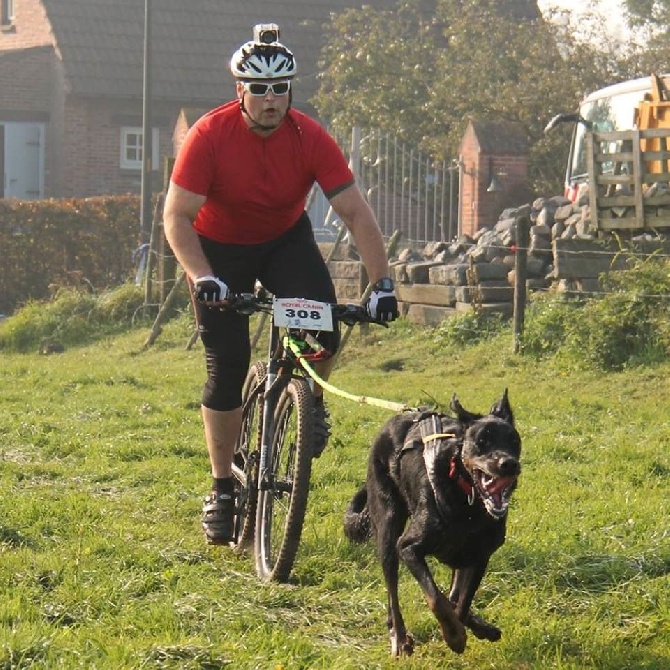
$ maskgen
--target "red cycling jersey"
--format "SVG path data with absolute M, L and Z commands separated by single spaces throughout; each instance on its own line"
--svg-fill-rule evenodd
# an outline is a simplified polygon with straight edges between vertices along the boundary
M 238 101 L 233 101 L 211 111 L 199 119 L 189 131 L 175 161 L 171 179 L 177 186 L 207 197 L 193 224 L 199 234 L 219 242 L 237 244 L 256 244 L 276 238 L 295 224 L 303 213 L 307 196 L 314 183 L 318 183 L 328 198 L 354 183 L 354 177 L 340 149 L 332 137 L 315 120 L 296 110 L 290 109 L 281 125 L 267 137 L 259 136 L 245 124 Z

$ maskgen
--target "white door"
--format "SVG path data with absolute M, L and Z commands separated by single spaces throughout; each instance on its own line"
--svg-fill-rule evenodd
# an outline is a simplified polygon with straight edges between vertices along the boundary
M 4 130 L 4 197 L 8 198 L 31 199 L 39 199 L 44 197 L 44 123 L 3 122 Z

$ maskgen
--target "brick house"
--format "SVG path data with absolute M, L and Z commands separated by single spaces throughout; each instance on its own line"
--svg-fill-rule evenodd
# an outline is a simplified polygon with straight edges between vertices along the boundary
M 144 39 L 144 3 L 139 0 L 0 0 L 0 171 L 5 177 L 0 183 L 0 197 L 36 198 L 84 196 L 140 192 L 141 170 Z M 207 110 L 234 96 L 233 80 L 228 71 L 229 58 L 240 44 L 251 37 L 254 23 L 279 23 L 283 41 L 295 52 L 300 70 L 293 101 L 297 108 L 313 112 L 308 102 L 318 88 L 317 63 L 326 24 L 333 12 L 364 5 L 361 0 L 304 0 L 268 2 L 264 0 L 160 0 L 153 3 L 151 14 L 151 78 L 153 165 L 156 189 L 162 185 L 163 158 L 172 155 L 174 128 L 182 108 Z M 367 0 L 365 4 L 384 9 L 394 6 L 396 0 Z
M 468 123 L 461 142 L 459 157 L 460 204 L 459 221 L 459 230 L 461 234 L 471 235 L 484 226 L 492 227 L 503 209 L 528 200 L 531 196 L 528 184 L 528 172 L 529 150 L 527 137 L 521 124 L 509 121 L 478 120 Z

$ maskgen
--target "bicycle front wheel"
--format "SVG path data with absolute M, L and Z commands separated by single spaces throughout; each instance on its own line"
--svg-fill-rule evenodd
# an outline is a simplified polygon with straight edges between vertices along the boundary
M 263 394 L 267 367 L 264 362 L 256 362 L 250 367 L 242 389 L 243 415 L 241 428 L 233 458 L 233 472 L 235 480 L 235 509 L 233 546 L 241 550 L 250 545 L 253 540 L 256 511 L 257 491 L 257 469 L 261 435 Z
M 265 581 L 287 582 L 298 550 L 306 509 L 310 483 L 314 421 L 313 413 L 314 405 L 313 396 L 307 381 L 293 377 L 280 394 L 274 413 L 274 432 L 271 444 L 267 481 L 261 487 L 257 503 L 255 549 L 257 574 Z

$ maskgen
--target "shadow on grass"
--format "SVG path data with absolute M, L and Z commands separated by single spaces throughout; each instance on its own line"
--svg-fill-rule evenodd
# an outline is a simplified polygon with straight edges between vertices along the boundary
M 505 552 L 504 560 L 509 569 L 518 573 L 524 583 L 540 580 L 545 581 L 548 577 L 557 589 L 568 591 L 578 590 L 585 593 L 598 594 L 606 592 L 619 585 L 641 577 L 647 579 L 655 579 L 670 574 L 670 552 L 648 553 L 637 556 L 614 553 L 581 552 L 572 554 L 563 552 L 559 557 L 556 553 L 522 551 L 520 547 L 513 549 L 511 545 Z
M 37 545 L 34 540 L 22 534 L 18 531 L 12 528 L 0 527 L 0 543 L 12 548 L 25 548 L 36 549 Z

